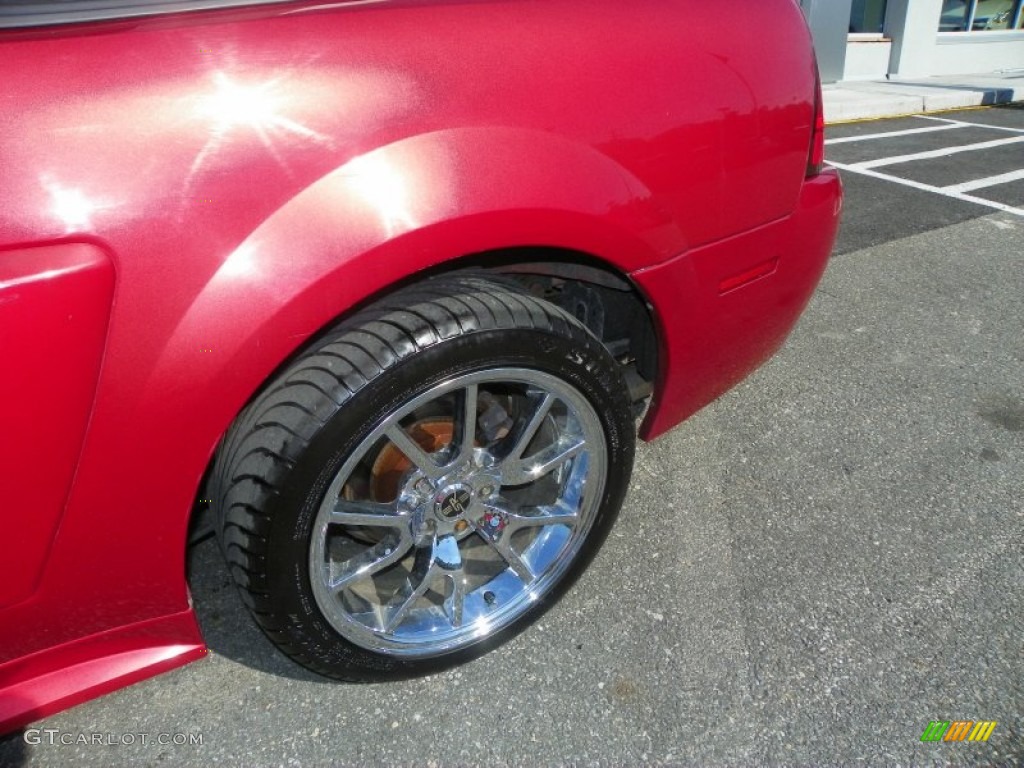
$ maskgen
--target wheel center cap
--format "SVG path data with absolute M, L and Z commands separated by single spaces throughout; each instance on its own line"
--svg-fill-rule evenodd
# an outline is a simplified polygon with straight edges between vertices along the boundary
M 453 520 L 465 514 L 469 507 L 472 497 L 472 489 L 463 484 L 455 484 L 445 488 L 435 497 L 435 512 L 440 519 L 447 520 Z

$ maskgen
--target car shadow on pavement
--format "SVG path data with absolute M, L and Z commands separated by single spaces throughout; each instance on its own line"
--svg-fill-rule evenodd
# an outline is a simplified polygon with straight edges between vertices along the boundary
M 258 627 L 246 608 L 232 580 L 215 539 L 211 537 L 192 545 L 188 553 L 188 576 L 194 607 L 205 642 L 212 653 L 272 675 L 308 682 L 335 683 L 296 664 L 275 648 Z
M 0 766 L 8 766 L 12 768 L 19 768 L 27 764 L 28 758 L 28 752 L 25 739 L 25 732 L 23 728 L 18 731 L 0 736 Z

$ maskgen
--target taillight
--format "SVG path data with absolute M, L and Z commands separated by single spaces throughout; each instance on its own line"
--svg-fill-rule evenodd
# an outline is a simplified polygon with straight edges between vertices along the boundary
M 825 143 L 825 128 L 821 80 L 816 64 L 814 68 L 815 78 L 815 93 L 813 130 L 810 145 L 806 175 L 809 178 L 820 174 L 824 165 Z

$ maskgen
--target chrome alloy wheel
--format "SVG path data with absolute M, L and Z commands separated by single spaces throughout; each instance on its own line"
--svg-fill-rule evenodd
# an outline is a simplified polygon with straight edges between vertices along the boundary
M 310 583 L 318 606 L 333 628 L 355 645 L 383 654 L 424 658 L 449 653 L 484 639 L 512 623 L 559 581 L 584 543 L 603 495 L 608 452 L 600 418 L 583 394 L 560 378 L 529 368 L 495 368 L 454 377 L 396 408 L 355 448 L 331 482 L 314 522 L 309 555 Z

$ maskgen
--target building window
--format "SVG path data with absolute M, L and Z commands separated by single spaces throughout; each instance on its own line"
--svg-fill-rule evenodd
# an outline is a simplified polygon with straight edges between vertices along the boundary
M 990 31 L 1024 29 L 1024 0 L 945 0 L 939 24 L 939 32 Z
M 884 26 L 886 5 L 887 0 L 853 0 L 851 7 L 851 14 L 849 30 L 850 34 L 867 35 L 882 35 Z

